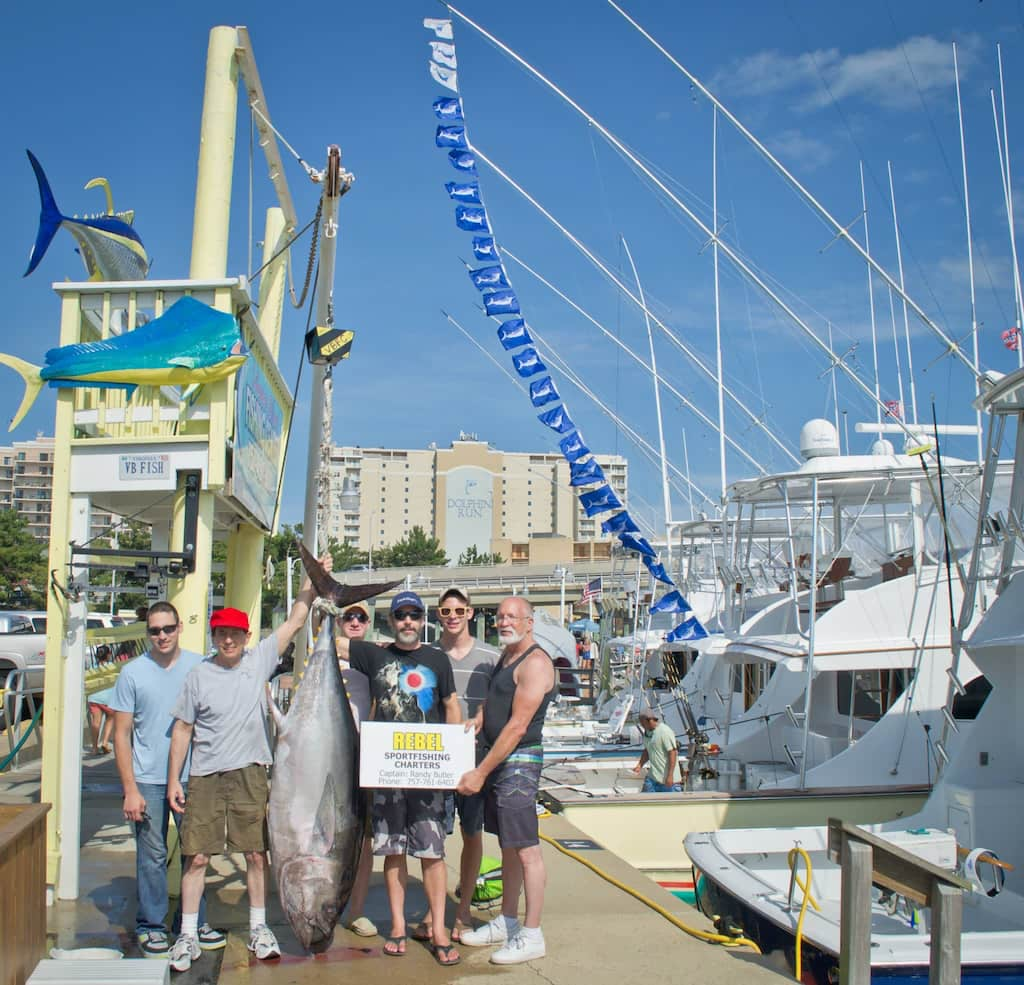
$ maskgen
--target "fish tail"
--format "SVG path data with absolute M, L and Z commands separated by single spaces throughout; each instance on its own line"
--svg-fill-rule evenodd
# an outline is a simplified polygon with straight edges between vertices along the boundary
M 33 272 L 41 261 L 52 240 L 56 234 L 64 218 L 60 212 L 47 179 L 41 165 L 31 151 L 26 151 L 36 177 L 39 190 L 41 210 L 36 240 L 29 257 L 29 266 L 23 276 L 27 276 Z
M 10 424 L 9 431 L 13 431 L 23 419 L 33 404 L 43 386 L 44 382 L 40 374 L 40 367 L 14 356 L 0 353 L 0 364 L 6 365 L 13 369 L 23 377 L 25 384 L 25 392 L 21 403 Z

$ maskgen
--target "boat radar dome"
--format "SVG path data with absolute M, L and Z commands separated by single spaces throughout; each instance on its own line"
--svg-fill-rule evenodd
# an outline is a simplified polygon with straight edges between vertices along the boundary
M 823 419 L 812 419 L 802 427 L 799 438 L 800 451 L 805 460 L 821 457 L 838 456 L 840 452 L 838 433 L 835 427 L 830 421 Z
M 879 438 L 871 445 L 870 454 L 873 456 L 894 456 L 894 446 L 888 439 Z

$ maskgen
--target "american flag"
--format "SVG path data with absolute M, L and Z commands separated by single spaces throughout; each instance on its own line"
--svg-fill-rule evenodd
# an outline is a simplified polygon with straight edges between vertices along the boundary
M 581 602 L 586 602 L 602 596 L 602 577 L 600 575 L 586 584 L 580 599 Z

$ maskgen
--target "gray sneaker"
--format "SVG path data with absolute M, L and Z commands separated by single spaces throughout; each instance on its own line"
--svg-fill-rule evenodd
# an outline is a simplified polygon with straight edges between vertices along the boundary
M 158 958 L 165 959 L 169 956 L 170 948 L 169 934 L 161 930 L 149 929 L 139 929 L 137 933 L 137 939 L 144 958 Z
M 202 954 L 197 938 L 192 935 L 180 934 L 171 949 L 169 955 L 171 969 L 178 972 L 188 971 L 193 961 L 198 960 Z
M 204 923 L 198 927 L 198 933 L 197 937 L 200 948 L 205 951 L 219 950 L 226 946 L 226 935 L 220 931 L 214 928 L 208 923 Z
M 250 935 L 249 948 L 259 960 L 266 960 L 272 958 L 280 957 L 281 952 L 276 937 L 270 928 L 264 924 L 251 929 Z

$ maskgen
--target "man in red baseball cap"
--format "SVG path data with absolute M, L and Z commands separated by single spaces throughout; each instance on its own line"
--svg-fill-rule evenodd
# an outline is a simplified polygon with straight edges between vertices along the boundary
M 273 760 L 266 727 L 266 684 L 291 639 L 303 628 L 315 593 L 307 576 L 286 621 L 252 649 L 246 648 L 251 633 L 248 614 L 231 606 L 213 612 L 209 623 L 216 654 L 190 671 L 172 712 L 175 720 L 172 733 L 167 794 L 173 809 L 185 812 L 180 836 L 183 853 L 189 859 L 181 879 L 182 931 L 169 953 L 172 970 L 187 971 L 200 954 L 197 938 L 198 907 L 205 883 L 206 869 L 212 854 L 244 852 L 250 911 L 250 949 L 260 960 L 280 956 L 279 944 L 266 922 L 268 768 Z M 189 748 L 193 751 L 187 802 L 181 784 L 175 780 Z

